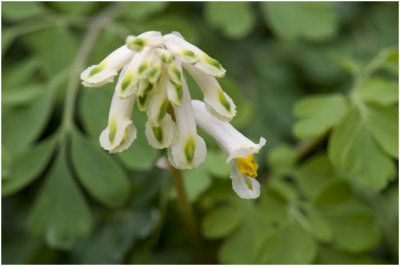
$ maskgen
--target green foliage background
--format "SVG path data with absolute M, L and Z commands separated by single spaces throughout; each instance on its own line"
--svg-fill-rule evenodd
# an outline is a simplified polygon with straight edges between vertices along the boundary
M 251 2 L 131 2 L 117 3 L 99 2 L 2 2 L 2 263 L 38 263 L 139 263 L 312 264 L 329 264 L 398 263 L 398 2 L 283 3 Z M 80 69 L 74 74 L 78 52 L 94 17 L 111 8 L 116 8 L 119 14 L 103 27 L 84 66 L 95 64 L 123 43 L 127 34 L 139 34 L 147 30 L 178 31 L 188 40 L 219 60 L 227 70 L 227 75 L 219 81 L 238 106 L 238 114 L 232 123 L 255 142 L 261 135 L 267 139 L 267 145 L 257 156 L 262 191 L 259 200 L 241 200 L 232 190 L 226 158 L 211 138 L 205 136 L 208 148 L 207 161 L 196 169 L 184 172 L 185 185 L 204 239 L 205 250 L 195 248 L 183 227 L 170 174 L 154 166 L 161 153 L 148 145 L 143 132 L 146 117 L 135 109 L 133 119 L 138 129 L 138 137 L 130 149 L 118 155 L 110 155 L 99 147 L 98 136 L 106 124 L 114 85 L 97 88 L 83 88 L 80 84 L 76 98 L 65 97 L 79 79 Z M 202 97 L 193 80 L 188 81 L 194 98 Z M 73 119 L 71 125 L 65 105 L 71 104 Z

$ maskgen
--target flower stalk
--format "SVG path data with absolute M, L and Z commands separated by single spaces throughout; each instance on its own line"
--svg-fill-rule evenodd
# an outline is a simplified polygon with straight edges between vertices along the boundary
M 191 204 L 189 203 L 185 187 L 181 170 L 175 168 L 163 157 L 162 159 L 164 164 L 170 172 L 173 178 L 173 182 L 175 187 L 179 204 L 180 214 L 181 212 L 182 219 L 187 230 L 191 237 L 191 239 L 197 250 L 200 254 L 204 254 L 204 247 L 203 240 L 197 226 L 193 210 Z

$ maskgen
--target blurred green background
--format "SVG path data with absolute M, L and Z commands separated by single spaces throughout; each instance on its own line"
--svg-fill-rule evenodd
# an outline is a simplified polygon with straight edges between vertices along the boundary
M 53 263 L 95 264 L 132 263 L 321 264 L 398 264 L 398 2 L 313 2 L 303 3 L 234 2 L 2 2 L 2 262 L 8 264 Z M 99 147 L 98 136 L 106 124 L 114 84 L 98 88 L 83 88 L 79 83 L 79 74 L 86 67 L 99 62 L 109 53 L 123 44 L 127 35 L 150 30 L 160 30 L 164 34 L 177 30 L 189 41 L 219 60 L 227 70 L 226 76 L 218 81 L 235 102 L 239 113 L 231 123 L 255 142 L 263 135 L 268 143 L 256 157 L 260 167 L 258 180 L 262 183 L 260 199 L 243 201 L 233 192 L 229 176 L 230 166 L 225 164 L 226 157 L 211 138 L 204 135 L 208 149 L 206 161 L 196 169 L 183 172 L 186 189 L 203 237 L 204 250 L 193 245 L 183 227 L 170 172 L 155 167 L 155 161 L 165 152 L 151 149 L 144 136 L 145 116 L 135 108 L 133 120 L 138 129 L 138 137 L 130 149 L 120 154 L 110 155 Z M 87 58 L 82 57 L 82 45 L 96 17 L 106 17 L 110 8 L 115 13 L 101 30 Z M 201 94 L 193 81 L 188 77 L 193 98 L 200 98 Z

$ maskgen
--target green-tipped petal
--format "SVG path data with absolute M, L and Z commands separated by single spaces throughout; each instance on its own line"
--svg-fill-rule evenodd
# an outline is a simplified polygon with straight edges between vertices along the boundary
M 148 121 L 146 124 L 145 133 L 148 141 L 151 146 L 158 149 L 169 148 L 174 141 L 176 133 L 176 126 L 170 115 L 166 114 L 161 122 L 157 125 L 153 125 Z
M 230 121 L 236 114 L 236 107 L 232 100 L 221 88 L 218 82 L 215 78 L 200 71 L 194 66 L 185 64 L 184 66 L 199 86 L 203 93 L 205 102 L 208 110 L 215 116 L 222 120 L 226 121 Z
M 116 89 L 117 93 L 120 98 L 126 98 L 134 94 L 137 94 L 138 87 L 138 83 L 142 77 L 146 76 L 149 71 L 148 63 L 149 59 L 148 58 L 152 48 L 146 47 L 139 53 L 134 56 L 131 61 L 127 67 L 126 72 L 122 74 L 117 84 Z
M 105 58 L 102 62 L 97 65 L 90 66 L 82 72 L 80 77 L 84 86 L 89 87 L 98 87 L 113 81 L 119 70 L 131 60 L 135 54 L 133 51 L 129 50 L 126 46 L 122 46 L 113 52 Z
M 156 31 L 151 31 L 138 35 L 140 36 L 128 36 L 126 40 L 126 46 L 130 49 L 134 51 L 139 52 L 145 47 L 148 46 L 152 46 L 154 47 L 162 44 L 163 40 L 161 33 Z

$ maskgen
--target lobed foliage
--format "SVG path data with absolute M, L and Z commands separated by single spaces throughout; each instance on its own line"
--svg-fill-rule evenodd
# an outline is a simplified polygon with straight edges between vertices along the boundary
M 84 263 L 94 264 L 133 263 L 315 264 L 348 264 L 397 263 L 398 257 L 398 3 L 326 2 L 289 3 L 269 2 L 120 2 L 2 2 L 2 238 L 2 261 L 7 264 Z M 241 200 L 232 190 L 226 158 L 210 137 L 204 136 L 208 149 L 206 161 L 196 169 L 183 172 L 186 189 L 205 242 L 205 250 L 195 249 L 182 226 L 171 176 L 166 170 L 156 168 L 155 163 L 162 154 L 148 145 L 144 135 L 145 115 L 135 110 L 132 118 L 138 130 L 138 137 L 128 151 L 112 156 L 101 149 L 97 138 L 106 125 L 110 100 L 114 89 L 111 85 L 99 88 L 79 88 L 76 98 L 67 97 L 74 80 L 78 83 L 79 75 L 71 77 L 86 33 L 95 16 L 110 8 L 118 8 L 118 15 L 102 28 L 84 65 L 96 64 L 125 40 L 126 36 L 150 30 L 178 31 L 186 38 L 220 61 L 228 72 L 220 83 L 237 105 L 238 114 L 231 123 L 252 138 L 267 138 L 267 146 L 257 158 L 260 165 L 261 197 L 255 201 Z M 69 121 L 66 105 L 72 105 L 73 119 Z M 197 87 L 190 79 L 189 88 Z M 202 96 L 191 90 L 194 98 Z

